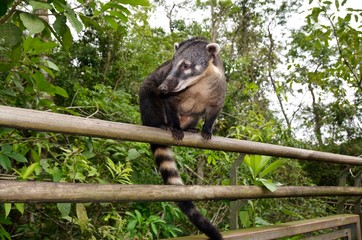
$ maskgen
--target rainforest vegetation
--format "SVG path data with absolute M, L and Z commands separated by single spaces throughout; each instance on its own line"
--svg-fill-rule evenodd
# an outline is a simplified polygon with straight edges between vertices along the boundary
M 100 0 L 2 0 L 0 8 L 0 105 L 39 110 L 140 125 L 138 93 L 141 82 L 159 65 L 172 57 L 174 43 L 195 36 L 202 36 L 220 44 L 227 82 L 226 102 L 214 130 L 214 135 L 226 137 L 357 156 L 362 154 L 361 108 L 362 102 L 362 5 L 353 0 L 311 0 L 307 1 L 287 0 L 200 0 L 196 1 Z M 0 127 L 0 180 L 46 181 L 82 183 L 143 184 L 162 184 L 147 144 Z M 0 239 L 155 239 L 196 234 L 195 229 L 185 218 L 173 203 L 165 202 L 140 203 L 128 202 L 124 203 L 54 203 L 50 204 L 32 203 L 0 203 Z M 250 155 L 245 157 L 244 163 L 240 166 L 238 185 L 263 185 L 272 190 L 279 185 L 311 186 L 336 185 L 338 176 L 344 166 L 334 164 L 309 162 L 271 157 Z M 336 212 L 333 198 L 266 199 L 243 201 L 239 216 L 239 228 L 258 226 L 328 215 Z M 239 155 L 233 153 L 178 147 L 173 147 L 185 184 L 230 185 L 229 170 Z M 202 212 L 223 231 L 230 229 L 229 201 L 206 201 L 196 203 Z M 265 164 L 266 171 L 256 170 L 251 162 Z M 350 170 L 352 176 L 357 169 Z

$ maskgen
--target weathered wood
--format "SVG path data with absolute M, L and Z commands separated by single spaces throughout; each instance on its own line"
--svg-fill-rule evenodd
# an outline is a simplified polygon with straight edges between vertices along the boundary
M 184 146 L 198 148 L 210 149 L 251 154 L 257 154 L 282 157 L 306 160 L 320 161 L 343 164 L 358 165 L 362 165 L 362 158 L 302 149 L 255 142 L 213 136 L 212 140 L 208 141 L 204 141 L 200 134 L 185 133 L 183 141 L 177 142 L 172 138 L 170 132 L 154 128 L 94 119 L 90 119 L 79 117 L 41 111 L 17 108 L 4 106 L 0 106 L 0 126 L 4 126 L 12 128 L 30 129 L 44 131 L 87 136 L 107 138 L 153 143 Z
M 277 239 L 279 238 L 298 235 L 311 232 L 325 229 L 329 229 L 339 227 L 346 227 L 352 230 L 347 232 L 352 232 L 352 239 L 357 240 L 361 240 L 361 232 L 359 227 L 359 216 L 352 214 L 343 214 L 337 215 L 312 219 L 279 224 L 275 225 L 257 228 L 245 229 L 229 231 L 223 233 L 224 240 L 238 240 L 242 239 L 263 240 Z M 195 236 L 192 236 L 176 238 L 173 238 L 173 240 L 206 240 L 207 238 L 203 235 L 199 235 Z
M 233 201 L 230 201 L 230 228 L 231 230 L 235 230 L 239 228 L 238 226 L 239 218 L 239 213 L 240 209 L 245 201 L 246 200 L 237 200 Z M 245 154 L 241 153 L 238 157 L 234 162 L 232 166 L 229 171 L 230 183 L 230 185 L 238 185 L 238 180 L 237 182 L 238 176 L 238 171 L 239 167 L 243 161 Z
M 362 188 L 350 187 L 310 187 L 288 186 L 278 187 L 275 192 L 271 192 L 264 188 L 255 186 L 183 186 L 161 185 L 132 185 L 110 184 L 93 184 L 71 183 L 38 182 L 22 181 L 12 181 L 2 180 L 0 183 L 0 202 L 101 202 L 144 201 L 176 201 L 193 200 L 197 201 L 204 200 L 227 200 L 242 199 L 265 198 L 307 197 L 328 196 L 362 196 Z

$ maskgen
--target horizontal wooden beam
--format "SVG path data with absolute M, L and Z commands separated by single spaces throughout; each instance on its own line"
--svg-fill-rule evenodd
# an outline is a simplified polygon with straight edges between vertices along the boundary
M 96 137 L 117 139 L 131 141 L 183 146 L 243 153 L 265 155 L 306 160 L 321 161 L 341 164 L 362 165 L 362 158 L 302 149 L 241 140 L 213 136 L 212 140 L 204 141 L 199 134 L 185 133 L 184 141 L 175 141 L 169 132 L 161 129 L 122 123 L 113 122 L 95 119 L 91 119 L 67 115 L 48 112 L 17 108 L 4 106 L 0 106 L 0 126 L 11 127 L 9 128 L 31 129 L 41 131 Z
M 359 215 L 351 214 L 339 214 L 341 215 L 336 215 L 312 219 L 291 222 L 261 227 L 228 231 L 222 233 L 224 239 L 227 240 L 253 239 L 255 240 L 259 239 L 266 240 L 276 239 L 308 233 L 323 230 L 332 230 L 331 232 L 318 235 L 312 235 L 313 237 L 307 239 L 347 239 L 345 238 L 352 239 L 361 240 L 360 222 Z M 208 238 L 204 235 L 195 235 L 186 237 L 172 238 L 172 240 L 207 240 Z M 337 230 L 338 227 L 342 228 L 341 230 Z
M 362 188 L 352 187 L 336 187 L 332 186 L 322 187 L 292 186 L 288 186 L 278 187 L 276 191 L 271 192 L 264 188 L 255 186 L 184 186 L 162 185 L 133 185 L 111 184 L 93 184 L 71 183 L 38 182 L 22 181 L 14 181 L 2 180 L 0 183 L 0 202 L 119 202 L 142 201 L 180 201 L 191 200 L 195 201 L 208 200 L 232 200 L 239 199 L 272 198 L 305 197 L 332 196 L 362 196 Z

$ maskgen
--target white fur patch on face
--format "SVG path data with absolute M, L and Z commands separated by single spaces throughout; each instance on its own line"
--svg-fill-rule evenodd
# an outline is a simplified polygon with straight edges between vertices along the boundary
M 197 65 L 196 64 L 195 69 L 200 72 L 202 68 L 202 66 L 201 65 Z
M 189 86 L 190 86 L 197 82 L 202 76 L 198 75 L 199 76 L 196 76 L 188 78 L 185 80 L 180 81 L 176 87 L 174 88 L 172 92 L 178 92 L 188 87 Z
M 179 68 L 182 63 L 183 65 L 184 59 L 182 59 L 178 61 L 176 65 L 177 70 Z
M 186 69 L 188 70 L 184 70 L 184 74 L 188 75 L 192 73 L 192 69 Z

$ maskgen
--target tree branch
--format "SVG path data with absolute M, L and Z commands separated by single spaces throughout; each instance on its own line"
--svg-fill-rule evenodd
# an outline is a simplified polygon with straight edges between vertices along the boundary
M 270 41 L 270 44 L 268 50 L 268 76 L 272 84 L 273 88 L 278 100 L 279 105 L 287 125 L 289 132 L 291 129 L 291 124 L 289 119 L 284 108 L 281 96 L 280 95 L 277 90 L 277 88 L 275 80 L 272 75 L 271 71 L 272 65 L 272 53 L 274 46 L 274 40 L 270 30 L 270 27 L 271 21 L 268 25 L 268 37 Z
M 16 7 L 22 3 L 24 1 L 22 0 L 18 0 L 14 2 L 13 5 L 9 11 L 1 18 L 0 19 L 0 24 L 2 24 L 6 22 L 13 14 L 16 10 Z
M 338 50 L 340 56 L 343 60 L 343 62 L 347 67 L 350 71 L 355 79 L 356 79 L 358 88 L 362 91 L 362 84 L 361 80 L 360 80 L 350 64 L 344 56 L 340 42 L 338 37 L 336 28 L 333 22 L 330 17 L 324 9 L 324 12 L 327 18 L 330 23 L 333 30 L 333 35 L 336 41 Z

